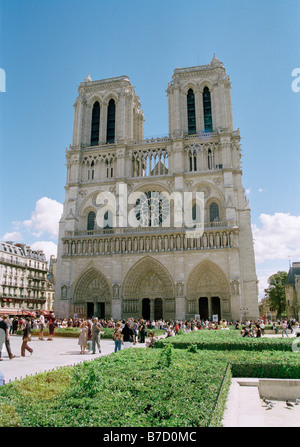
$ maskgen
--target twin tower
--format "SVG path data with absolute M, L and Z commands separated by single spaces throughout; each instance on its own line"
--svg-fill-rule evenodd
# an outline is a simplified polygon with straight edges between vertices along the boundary
M 63 214 L 60 222 L 55 304 L 55 313 L 60 317 L 97 317 L 107 319 L 145 318 L 159 320 L 226 319 L 231 321 L 258 317 L 258 297 L 249 207 L 242 184 L 240 134 L 233 126 L 229 78 L 222 63 L 215 56 L 208 65 L 176 69 L 167 89 L 169 110 L 169 135 L 164 138 L 144 139 L 144 116 L 139 99 L 127 75 L 93 82 L 89 76 L 79 85 L 75 108 L 72 145 L 66 150 L 67 176 Z M 186 193 L 190 193 L 189 221 L 196 226 L 201 222 L 201 232 L 192 234 L 183 219 L 176 219 L 180 213 L 180 204 L 185 215 L 183 200 L 176 203 L 175 197 L 184 198 Z

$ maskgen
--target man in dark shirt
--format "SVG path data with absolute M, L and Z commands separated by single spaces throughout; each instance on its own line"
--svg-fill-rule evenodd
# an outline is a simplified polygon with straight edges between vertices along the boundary
M 133 337 L 134 333 L 131 327 L 130 326 L 129 322 L 126 322 L 124 327 L 122 330 L 123 340 L 124 348 L 126 348 L 130 347 L 132 342 L 133 342 Z
M 5 337 L 5 343 L 7 352 L 10 359 L 13 359 L 15 356 L 12 354 L 10 346 L 10 340 L 9 335 L 10 323 L 8 315 L 4 315 L 2 321 L 0 321 L 0 325 L 1 335 L 3 337 Z M 1 357 L 1 350 L 0 353 L 0 360 L 4 360 Z M 4 335 L 3 333 L 4 330 Z

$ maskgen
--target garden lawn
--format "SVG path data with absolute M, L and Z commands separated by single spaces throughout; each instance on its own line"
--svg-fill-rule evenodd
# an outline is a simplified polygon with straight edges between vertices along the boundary
M 161 349 L 146 349 L 142 348 L 128 349 L 72 367 L 65 367 L 55 371 L 40 374 L 0 387 L 0 426 L 47 427 L 188 427 L 220 426 L 230 383 L 230 377 L 262 377 L 300 379 L 300 354 L 291 350 L 291 339 L 242 339 L 237 331 L 208 331 L 203 330 L 157 342 Z M 175 350 L 173 346 L 182 348 Z
M 216 359 L 212 368 L 211 359 L 186 351 L 173 350 L 171 354 L 171 365 L 167 366 L 166 356 L 163 350 L 143 349 L 126 349 L 120 352 L 72 367 L 67 367 L 48 373 L 44 373 L 11 383 L 0 389 L 0 426 L 13 425 L 28 427 L 76 427 L 80 426 L 107 427 L 189 427 L 206 426 L 210 420 L 227 365 L 223 358 Z M 7 412 L 14 416 L 7 421 Z

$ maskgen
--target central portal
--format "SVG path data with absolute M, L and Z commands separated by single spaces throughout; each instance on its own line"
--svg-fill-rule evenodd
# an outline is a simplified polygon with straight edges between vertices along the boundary
M 125 319 L 131 317 L 138 318 L 142 317 L 147 320 L 169 319 L 175 319 L 175 308 L 174 285 L 171 277 L 167 269 L 159 262 L 148 256 L 137 262 L 130 270 L 125 277 L 123 289 L 123 308 L 122 317 Z
M 152 319 L 157 320 L 163 319 L 163 302 L 162 298 L 157 298 L 153 299 L 145 298 L 142 301 L 142 315 L 143 319 L 148 320 Z

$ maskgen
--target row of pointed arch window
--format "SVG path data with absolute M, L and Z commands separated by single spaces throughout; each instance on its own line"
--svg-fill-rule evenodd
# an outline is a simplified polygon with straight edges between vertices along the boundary
M 187 106 L 188 128 L 188 134 L 197 134 L 196 127 L 196 116 L 195 97 L 193 89 L 189 89 L 187 95 Z M 212 116 L 211 99 L 211 95 L 208 87 L 203 88 L 203 106 L 204 124 L 204 128 L 205 132 L 212 132 L 213 130 Z
M 107 113 L 106 139 L 106 143 L 115 143 L 115 125 L 116 105 L 114 99 L 111 99 L 108 104 Z M 101 117 L 100 108 L 100 104 L 97 100 L 93 106 L 92 112 L 91 135 L 91 146 L 99 145 L 100 131 L 100 121 Z
M 113 178 L 114 174 L 113 161 L 113 159 L 106 159 L 105 162 L 105 174 L 107 178 Z M 95 178 L 95 163 L 96 162 L 92 161 L 90 166 L 87 171 L 87 179 L 90 180 L 94 180 Z
M 136 219 L 140 222 L 143 227 L 161 226 L 166 217 L 166 209 L 163 203 L 163 199 L 160 194 L 154 191 L 149 191 L 143 195 L 146 199 L 146 203 L 142 203 L 142 200 L 138 199 L 136 203 Z M 215 223 L 220 222 L 220 217 L 219 206 L 215 201 L 209 205 L 209 223 Z M 87 218 L 87 231 L 94 231 L 96 228 L 96 215 L 94 211 L 89 211 Z M 113 217 L 112 212 L 108 210 L 104 215 L 103 229 L 111 229 L 113 226 Z M 201 222 L 200 209 L 200 205 L 194 204 L 192 208 L 192 219 L 195 224 Z M 157 206 L 153 208 L 153 200 L 158 199 Z M 145 212 L 145 207 L 148 207 L 148 212 Z
M 114 99 L 111 99 L 108 104 L 107 113 L 106 143 L 115 143 L 115 127 L 116 105 Z M 193 89 L 189 89 L 187 95 L 187 105 L 188 127 L 188 134 L 196 134 L 196 116 L 195 97 Z M 204 125 L 205 132 L 212 132 L 213 128 L 212 118 L 211 97 L 210 92 L 208 87 L 205 87 L 203 91 L 203 103 Z M 100 109 L 100 104 L 97 100 L 93 106 L 92 112 L 91 135 L 91 145 L 94 146 L 99 144 L 100 123 L 101 116 Z

